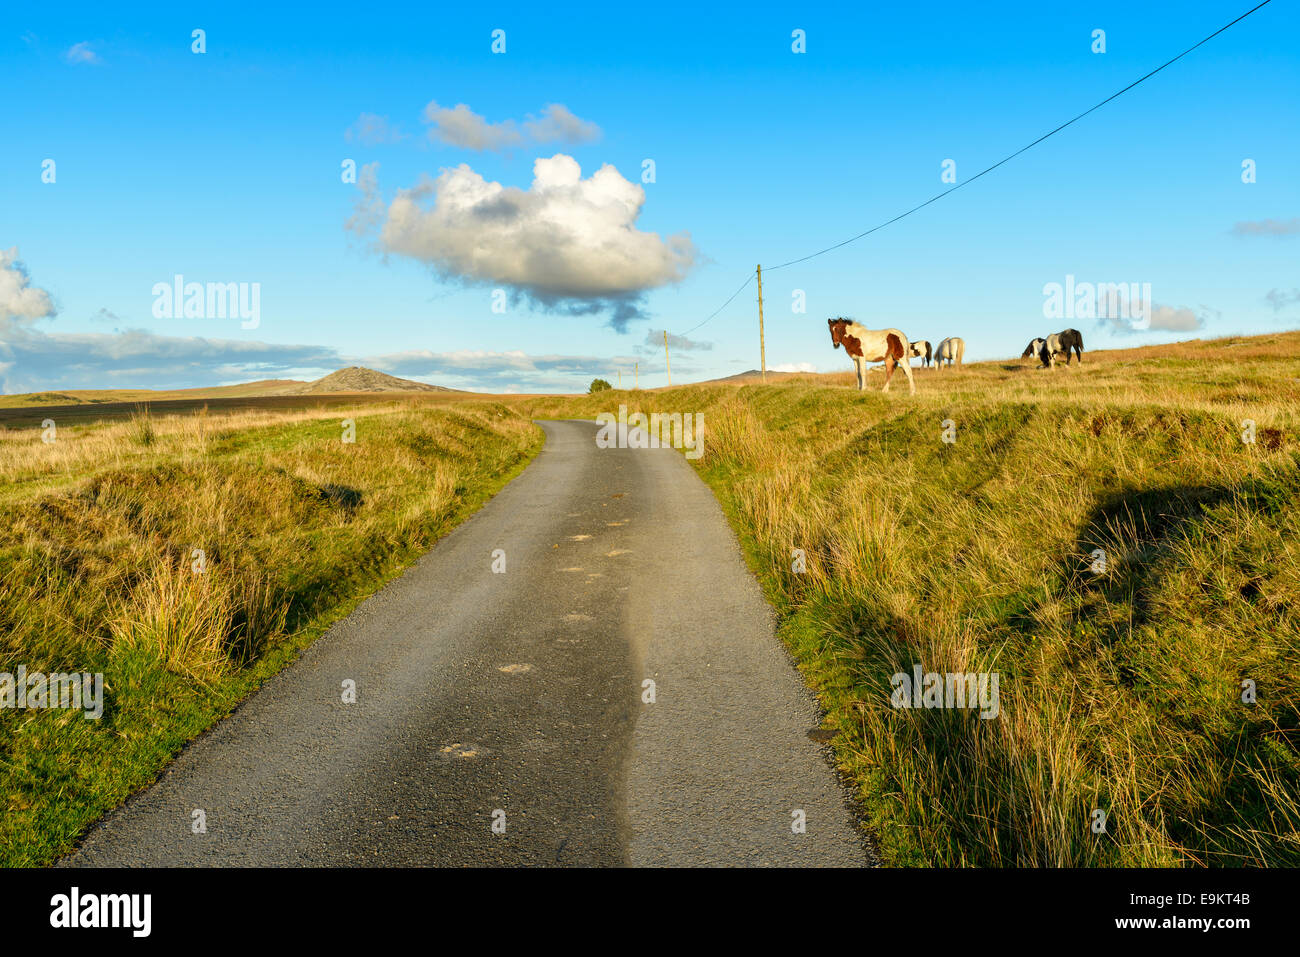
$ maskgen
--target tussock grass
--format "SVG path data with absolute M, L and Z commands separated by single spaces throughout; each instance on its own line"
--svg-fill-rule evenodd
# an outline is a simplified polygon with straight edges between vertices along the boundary
M 86 721 L 80 712 L 0 709 L 0 865 L 45 864 L 67 849 L 88 823 L 150 781 L 181 746 L 227 712 L 335 620 L 421 552 L 519 470 L 541 445 L 541 431 L 505 406 L 487 401 L 449 408 L 399 401 L 347 410 L 155 416 L 142 409 L 133 418 L 106 424 L 59 427 L 54 444 L 42 443 L 40 429 L 0 430 L 0 672 L 103 672 L 106 710 L 100 721 Z M 356 444 L 341 442 L 343 417 L 356 421 Z
M 577 416 L 618 409 L 705 414 L 705 455 L 694 464 L 717 493 L 782 620 L 781 633 L 826 710 L 840 767 L 854 781 L 887 860 L 895 864 L 1089 866 L 1300 865 L 1300 531 L 1300 333 L 1088 354 L 1083 365 L 1050 372 L 1016 361 L 972 364 L 960 372 L 917 370 L 918 395 L 854 392 L 852 371 L 764 385 L 685 387 L 530 403 L 536 415 Z M 890 677 L 918 663 L 927 671 L 1000 673 L 1000 717 L 985 721 L 972 711 L 892 708 Z M 791 549 L 807 551 L 806 573 L 792 571 Z M 958 427 L 955 445 L 939 440 L 946 418 Z M 1258 687 L 1257 704 L 1240 700 L 1245 678 Z M 1095 808 L 1108 816 L 1105 834 L 1090 830 Z M 1240 440 L 1245 419 L 1256 422 L 1257 443 Z M 1105 574 L 1091 571 L 1096 549 L 1106 552 Z

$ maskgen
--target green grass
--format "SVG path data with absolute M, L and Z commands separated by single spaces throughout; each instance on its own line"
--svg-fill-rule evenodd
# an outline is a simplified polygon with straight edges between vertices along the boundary
M 39 430 L 0 435 L 0 569 L 0 670 L 103 672 L 106 711 L 100 720 L 86 720 L 78 710 L 0 710 L 0 865 L 41 865 L 64 853 L 91 822 L 151 781 L 185 743 L 209 727 L 325 630 L 517 474 L 541 445 L 541 432 L 505 406 L 486 402 L 453 408 L 397 404 L 383 409 L 155 419 L 143 409 L 127 423 L 61 428 L 54 445 L 42 444 Z M 356 419 L 356 443 L 343 444 L 340 420 L 347 415 Z M 194 548 L 206 553 L 206 571 L 193 573 Z
M 780 633 L 826 710 L 839 765 L 854 783 L 887 863 L 941 866 L 1255 866 L 1300 864 L 1300 615 L 1300 428 L 1300 335 L 1088 355 L 1086 365 L 1050 373 L 1013 363 L 982 363 L 956 373 L 917 372 L 918 395 L 854 392 L 850 374 L 746 387 L 711 386 L 533 402 L 533 415 L 584 416 L 615 410 L 704 413 L 706 454 L 693 464 L 714 489 L 781 620 Z M 894 709 L 889 678 L 917 663 L 929 671 L 998 671 L 1001 714 L 992 721 L 958 710 Z M 806 550 L 807 572 L 792 572 L 792 548 Z M 1242 422 L 1256 421 L 1258 442 L 1241 442 Z M 1105 834 L 1089 829 L 1095 808 L 1108 815 Z M 1095 549 L 1107 552 L 1106 573 L 1091 572 Z M 1255 705 L 1241 701 L 1246 678 L 1259 689 Z M 940 441 L 947 418 L 957 426 L 955 445 Z
M 959 372 L 918 371 L 918 395 L 853 392 L 850 372 L 759 386 L 714 385 L 569 398 L 458 402 L 157 418 L 143 412 L 114 424 L 60 425 L 57 442 L 43 445 L 38 428 L 0 430 L 0 669 L 104 671 L 109 709 L 98 723 L 58 711 L 0 712 L 0 864 L 45 864 L 63 852 L 90 822 L 152 779 L 173 755 L 517 472 L 541 444 L 525 416 L 589 416 L 627 404 L 635 410 L 705 414 L 704 457 L 692 463 L 715 491 L 781 621 L 780 634 L 824 706 L 836 756 L 889 863 L 897 865 L 1300 865 L 1300 852 L 1300 466 L 1300 334 L 1089 354 L 1085 366 L 1045 373 L 1015 362 L 975 364 Z M 998 671 L 1001 715 L 986 722 L 969 712 L 891 708 L 889 677 L 919 662 L 932 671 Z M 357 444 L 340 443 L 340 418 L 356 418 Z M 190 572 L 193 548 L 206 551 L 208 572 Z M 1094 808 L 1108 813 L 1106 834 L 1089 830 Z M 791 571 L 791 548 L 807 552 L 807 572 Z M 1105 575 L 1089 570 L 1094 549 L 1107 552 Z M 957 443 L 939 441 L 944 419 L 956 423 Z M 1258 442 L 1240 441 L 1244 419 L 1256 422 Z M 1256 683 L 1258 702 L 1241 702 L 1242 680 Z

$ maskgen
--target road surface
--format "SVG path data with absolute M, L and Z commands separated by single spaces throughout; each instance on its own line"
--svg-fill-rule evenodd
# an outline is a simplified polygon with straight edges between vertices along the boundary
M 774 632 L 774 619 L 712 494 L 676 450 L 597 449 L 594 422 L 543 422 L 547 445 L 523 473 L 408 570 L 338 623 L 227 718 L 184 750 L 156 782 L 96 825 L 63 864 L 91 866 L 402 865 L 864 865 L 872 862 L 832 767 L 808 733 L 819 725 L 818 709 Z M 207 833 L 193 833 L 194 811 L 203 811 Z M 348 682 L 355 682 L 355 704 L 342 700 Z

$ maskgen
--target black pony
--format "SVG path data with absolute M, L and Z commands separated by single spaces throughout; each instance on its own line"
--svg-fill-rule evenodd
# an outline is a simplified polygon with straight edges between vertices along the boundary
M 1083 343 L 1081 333 L 1075 329 L 1066 329 L 1061 332 L 1048 336 L 1039 349 L 1039 357 L 1043 367 L 1054 368 L 1057 355 L 1064 355 L 1067 365 L 1071 364 L 1072 358 L 1076 355 L 1082 364 Z

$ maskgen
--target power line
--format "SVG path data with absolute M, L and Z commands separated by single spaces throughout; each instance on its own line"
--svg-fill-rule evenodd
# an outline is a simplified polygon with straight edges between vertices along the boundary
M 812 254 L 768 268 L 772 271 L 808 260 L 853 242 L 904 218 L 983 176 L 1042 142 L 1152 77 L 1271 1 L 1264 1 L 1245 13 L 1142 77 L 1083 112 L 970 178 L 960 183 L 903 213 L 862 233 Z
M 947 189 L 914 207 L 855 236 L 813 253 L 769 268 L 769 272 L 812 259 L 859 240 L 912 214 L 976 180 L 1025 152 L 1144 82 L 1271 2 L 1271 0 L 1263 0 L 1257 5 L 1127 86 L 1030 143 L 981 171 L 974 176 Z M 745 284 L 711 315 L 689 331 L 695 331 L 722 311 L 748 283 L 748 278 Z
M 680 335 L 685 336 L 694 331 L 713 319 L 743 291 L 754 278 L 751 274 L 746 279 L 744 283 L 712 314 L 700 323 Z

